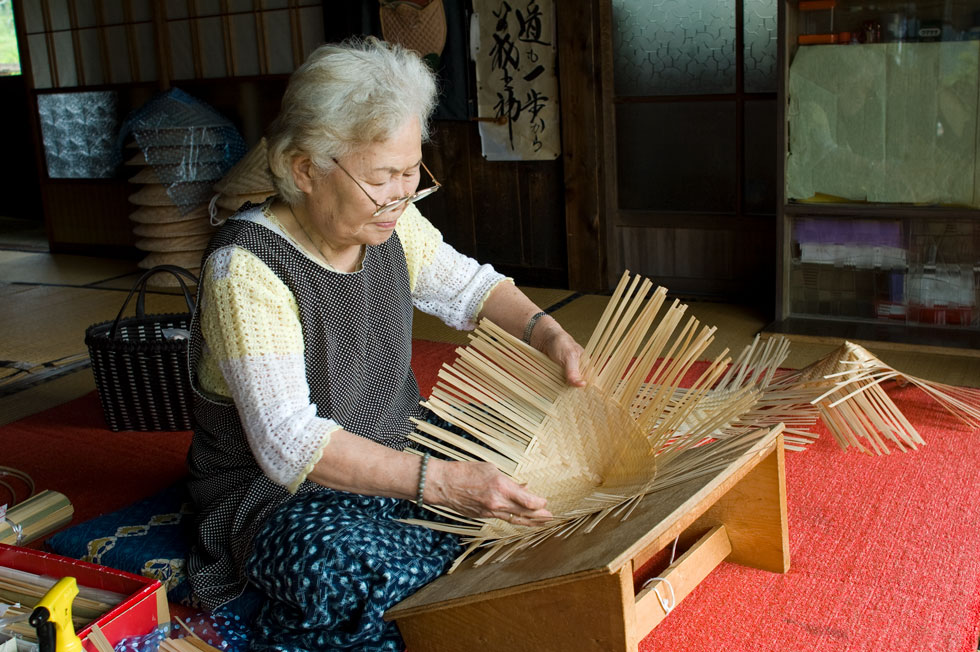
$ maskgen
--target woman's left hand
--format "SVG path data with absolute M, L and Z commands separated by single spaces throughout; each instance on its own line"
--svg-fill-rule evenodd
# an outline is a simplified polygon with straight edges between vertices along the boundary
M 567 383 L 572 386 L 581 387 L 586 384 L 582 373 L 583 349 L 561 326 L 554 318 L 547 314 L 543 315 L 532 324 L 529 321 L 542 310 L 512 283 L 499 283 L 487 298 L 478 318 L 487 318 L 508 332 L 522 338 L 529 324 L 531 325 L 530 345 L 545 354 L 564 369 Z
M 564 368 L 566 380 L 569 385 L 581 387 L 586 384 L 582 374 L 581 367 L 584 350 L 560 325 L 555 319 L 548 316 L 540 320 L 532 333 L 531 345 L 544 353 L 552 360 Z

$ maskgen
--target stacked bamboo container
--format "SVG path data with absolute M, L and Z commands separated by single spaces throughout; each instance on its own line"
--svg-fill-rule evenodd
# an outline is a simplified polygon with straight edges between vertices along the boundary
M 276 192 L 268 164 L 266 139 L 262 138 L 214 187 L 214 194 L 209 207 L 211 224 L 221 224 L 248 202 L 252 204 L 260 204 Z
M 127 161 L 127 165 L 137 167 L 138 171 L 128 180 L 139 187 L 128 199 L 138 207 L 130 216 L 137 239 L 135 246 L 147 254 L 139 263 L 140 268 L 148 269 L 161 264 L 176 265 L 187 269 L 196 275 L 199 273 L 201 256 L 214 230 L 208 219 L 206 203 L 201 202 L 191 205 L 178 205 L 171 196 L 170 187 L 188 181 L 180 176 L 186 173 L 186 161 L 189 156 L 213 158 L 217 164 L 223 154 L 217 148 L 198 147 L 192 153 L 181 146 L 156 149 L 154 156 L 162 164 L 150 165 L 141 151 Z M 154 279 L 155 284 L 177 283 L 175 279 L 165 274 Z M 204 166 L 197 168 L 205 171 L 219 169 L 215 166 Z M 193 179 L 194 182 L 213 183 L 213 179 Z

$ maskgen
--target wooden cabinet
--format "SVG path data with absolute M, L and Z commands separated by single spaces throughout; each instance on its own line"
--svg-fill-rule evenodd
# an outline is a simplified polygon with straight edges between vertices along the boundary
M 935 3 L 887 3 L 850 7 L 834 0 L 792 0 L 781 3 L 779 198 L 776 322 L 766 330 L 798 335 L 980 350 L 980 32 L 980 1 Z M 820 40 L 828 44 L 802 45 Z

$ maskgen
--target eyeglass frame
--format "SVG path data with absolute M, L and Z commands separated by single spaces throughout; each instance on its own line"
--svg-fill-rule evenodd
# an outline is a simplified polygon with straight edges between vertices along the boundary
M 415 192 L 404 197 L 390 201 L 384 204 L 379 204 L 368 192 L 354 176 L 348 171 L 333 157 L 334 164 L 346 174 L 375 206 L 377 210 L 372 215 L 373 218 L 396 209 L 403 204 L 413 203 L 430 195 L 437 191 L 442 186 L 431 172 L 420 159 L 419 164 L 430 177 L 434 185 Z

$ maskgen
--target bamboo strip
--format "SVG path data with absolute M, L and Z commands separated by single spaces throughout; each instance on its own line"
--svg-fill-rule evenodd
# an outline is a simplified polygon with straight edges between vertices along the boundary
M 599 353 L 605 349 L 606 343 L 611 337 L 612 333 L 611 328 L 619 321 L 619 317 L 640 279 L 637 275 L 630 284 L 628 271 L 624 273 L 614 293 L 584 350 L 589 359 L 594 361 L 597 366 L 604 357 Z
M 621 298 L 626 286 L 626 282 L 630 275 L 629 270 L 624 270 L 610 300 L 606 305 L 600 318 L 584 349 L 587 355 L 591 357 L 597 348 L 599 340 L 607 324 L 616 310 L 621 301 Z
M 496 447 L 502 455 L 517 462 L 528 446 L 522 446 L 507 432 L 499 429 L 479 417 L 479 413 L 475 410 L 449 410 L 447 406 L 437 399 L 422 403 L 422 405 L 432 410 L 442 409 L 447 413 L 454 414 L 453 423 L 482 442 Z
M 549 412 L 552 401 L 548 401 L 547 397 L 533 391 L 532 387 L 525 383 L 521 383 L 497 364 L 492 363 L 482 356 L 475 353 L 471 350 L 462 350 L 457 358 L 456 367 L 462 370 L 466 370 L 471 378 L 480 378 L 485 385 L 499 395 L 511 395 L 521 397 L 524 403 L 545 414 Z
M 500 470 L 510 475 L 518 463 L 488 448 L 456 434 L 425 422 L 413 419 L 417 428 L 428 434 L 436 436 L 443 442 L 470 455 L 472 459 L 480 459 L 495 465 Z M 493 438 L 480 435 L 491 440 Z
M 12 545 L 25 545 L 57 529 L 71 521 L 74 511 L 73 507 L 65 495 L 55 491 L 44 490 L 8 509 L 5 520 L 0 522 L 0 542 Z
M 512 402 L 506 402 L 490 394 L 463 377 L 451 372 L 448 368 L 444 368 L 437 374 L 440 380 L 445 381 L 446 385 L 459 389 L 467 393 L 474 400 L 470 402 L 477 402 L 486 410 L 499 413 L 503 417 L 511 420 L 525 428 L 533 428 L 541 423 L 545 415 L 541 415 L 537 420 Z
M 485 424 L 488 428 L 500 432 L 510 438 L 514 445 L 521 447 L 526 450 L 528 445 L 533 441 L 533 435 L 517 427 L 493 413 L 482 409 L 469 403 L 462 403 L 452 402 L 441 400 L 445 393 L 433 391 L 429 401 L 422 403 L 427 407 L 432 406 L 434 411 L 446 413 L 452 415 L 450 422 L 454 422 L 458 415 L 463 414 L 475 420 Z
M 545 376 L 553 379 L 559 385 L 564 385 L 564 376 L 560 367 L 541 352 L 520 340 L 510 337 L 507 332 L 489 320 L 482 320 L 481 326 L 487 334 L 494 337 L 494 345 L 507 351 L 516 359 L 522 360 L 525 366 Z M 471 335 L 471 340 L 478 339 Z
M 504 355 L 497 358 L 496 362 L 507 372 L 523 383 L 528 385 L 534 392 L 550 401 L 555 401 L 563 386 L 563 382 L 559 379 L 553 379 L 544 377 L 533 368 L 522 364 L 522 361 L 509 355 Z M 485 355 L 490 355 L 493 350 L 485 341 L 477 340 L 472 343 L 473 349 Z
M 598 383 L 605 387 L 610 388 L 624 376 L 625 370 L 635 355 L 636 348 L 645 336 L 649 328 L 643 329 L 645 325 L 649 325 L 655 316 L 654 308 L 658 309 L 662 299 L 659 295 L 662 288 L 658 288 L 658 293 L 650 303 L 648 310 L 637 318 L 632 329 L 623 335 L 626 324 L 622 324 L 615 334 L 620 337 L 615 351 L 609 351 L 605 356 L 606 362 L 599 376 Z M 674 327 L 673 315 L 683 312 L 683 308 L 679 308 L 676 301 L 662 322 L 665 331 L 671 331 Z M 631 306 L 630 316 L 637 309 Z
M 105 635 L 97 624 L 92 623 L 89 634 L 86 639 L 96 648 L 97 652 L 114 652 L 114 649 Z

